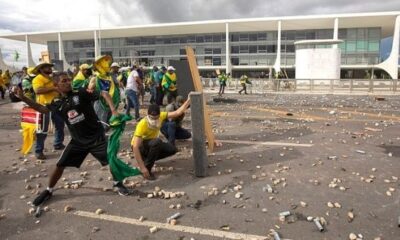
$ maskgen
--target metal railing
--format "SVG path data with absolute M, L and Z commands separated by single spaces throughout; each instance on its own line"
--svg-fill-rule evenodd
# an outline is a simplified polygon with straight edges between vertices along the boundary
M 250 93 L 282 92 L 324 92 L 331 93 L 336 92 L 361 93 L 365 92 L 366 93 L 381 92 L 394 93 L 398 92 L 398 79 L 320 79 L 322 80 L 314 79 L 270 79 L 250 78 L 251 84 L 247 84 L 247 88 Z M 219 88 L 219 82 L 217 78 L 202 78 L 202 83 L 205 90 Z M 241 90 L 240 80 L 237 78 L 231 78 L 227 83 L 226 89 L 231 90 Z

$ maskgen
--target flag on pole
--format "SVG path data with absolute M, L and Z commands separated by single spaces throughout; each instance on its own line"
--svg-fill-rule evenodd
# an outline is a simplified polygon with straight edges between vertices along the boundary
M 18 59 L 19 61 L 20 55 L 16 49 L 14 55 L 14 59 L 17 63 Z

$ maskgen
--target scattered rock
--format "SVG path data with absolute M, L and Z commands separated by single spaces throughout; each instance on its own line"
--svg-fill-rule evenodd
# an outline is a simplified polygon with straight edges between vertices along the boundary
M 105 211 L 104 210 L 99 208 L 100 209 L 98 209 L 94 212 L 98 215 L 103 214 Z

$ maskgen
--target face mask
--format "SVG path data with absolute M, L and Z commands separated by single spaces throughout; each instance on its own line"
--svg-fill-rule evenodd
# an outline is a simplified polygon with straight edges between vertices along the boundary
M 159 124 L 159 119 L 156 120 L 152 119 L 148 116 L 147 117 L 147 121 L 149 128 L 154 128 L 152 129 L 158 128 Z

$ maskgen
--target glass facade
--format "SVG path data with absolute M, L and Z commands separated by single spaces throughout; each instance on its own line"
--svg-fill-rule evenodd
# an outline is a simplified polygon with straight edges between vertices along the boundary
M 169 60 L 177 60 L 186 58 L 184 46 L 191 46 L 195 50 L 198 66 L 225 66 L 226 42 L 225 33 L 160 36 L 116 38 L 101 39 L 101 54 L 109 54 L 113 56 L 114 60 L 123 65 L 130 65 L 135 62 L 149 66 L 162 64 L 167 65 Z M 229 36 L 230 61 L 233 66 L 240 65 L 247 65 L 251 66 L 262 65 L 272 66 L 275 62 L 277 51 L 277 31 L 262 31 L 260 32 L 232 32 Z M 380 50 L 381 28 L 352 28 L 350 29 L 339 29 L 339 38 L 345 42 L 339 45 L 342 55 L 342 64 L 346 65 L 357 64 L 375 64 L 379 62 Z M 286 66 L 292 66 L 295 62 L 295 49 L 294 42 L 300 40 L 333 39 L 333 29 L 318 29 L 316 30 L 297 30 L 281 32 L 281 65 Z M 85 62 L 92 62 L 94 58 L 94 39 L 84 39 L 84 40 L 63 41 L 66 60 L 71 64 L 77 64 Z M 58 59 L 58 41 L 47 42 L 51 59 Z

